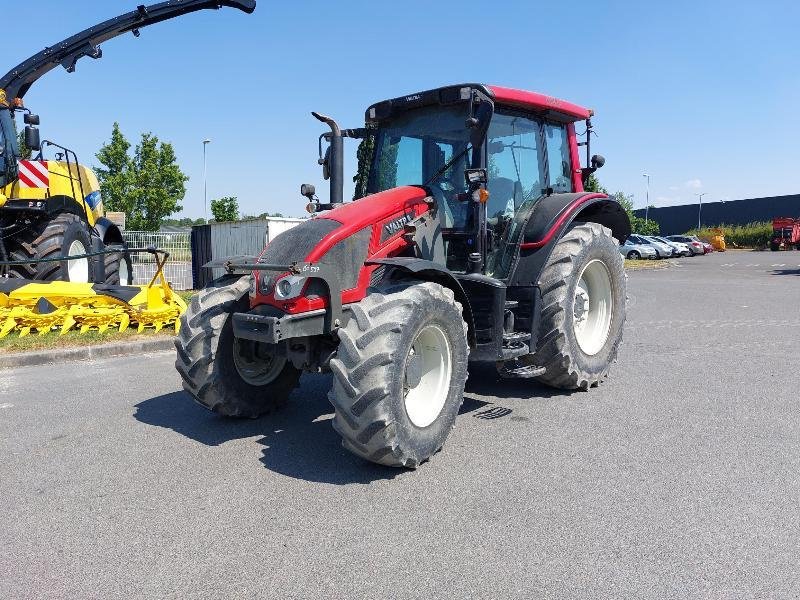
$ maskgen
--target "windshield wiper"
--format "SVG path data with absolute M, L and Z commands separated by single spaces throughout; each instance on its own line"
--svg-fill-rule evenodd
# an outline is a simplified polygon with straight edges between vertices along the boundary
M 422 186 L 427 186 L 442 175 L 444 173 L 456 162 L 461 158 L 472 148 L 471 144 L 467 144 L 463 150 L 454 156 L 448 161 L 430 178 Z

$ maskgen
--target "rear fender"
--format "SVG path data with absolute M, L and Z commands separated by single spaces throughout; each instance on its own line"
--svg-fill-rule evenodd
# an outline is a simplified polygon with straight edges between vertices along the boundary
M 437 283 L 452 290 L 456 300 L 462 305 L 463 317 L 468 327 L 468 342 L 471 347 L 475 347 L 476 343 L 475 331 L 472 310 L 469 300 L 463 288 L 458 280 L 448 269 L 434 262 L 424 259 L 409 257 L 397 257 L 367 260 L 366 265 L 386 265 L 392 269 L 409 275 L 415 279 Z
M 95 224 L 95 228 L 104 245 L 115 244 L 124 244 L 124 240 L 120 228 L 114 223 L 105 217 L 100 217 Z
M 631 233 L 630 221 L 623 207 L 615 200 L 604 194 L 580 192 L 582 193 L 554 194 L 540 199 L 525 226 L 523 241 L 520 245 L 519 256 L 509 280 L 509 286 L 530 285 L 537 285 L 539 275 L 547 262 L 555 245 L 574 222 L 595 222 L 609 228 L 618 242 L 624 241 Z

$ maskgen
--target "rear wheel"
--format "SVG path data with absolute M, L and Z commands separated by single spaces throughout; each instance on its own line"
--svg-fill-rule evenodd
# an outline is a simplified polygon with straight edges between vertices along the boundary
M 126 251 L 121 252 L 115 252 L 104 255 L 105 270 L 106 278 L 105 283 L 111 285 L 133 285 L 133 269 L 130 254 Z
M 636 251 L 632 251 L 628 253 L 627 257 L 628 259 L 637 260 L 641 258 L 640 253 Z
M 91 248 L 91 239 L 88 224 L 77 215 L 63 212 L 50 221 L 41 221 L 22 234 L 19 240 L 11 250 L 10 259 L 16 261 L 47 259 L 88 254 Z M 36 280 L 58 280 L 78 282 L 91 282 L 92 266 L 92 258 L 85 257 L 66 261 L 51 261 L 12 266 L 10 271 L 12 276 Z
M 183 387 L 203 406 L 222 415 L 255 418 L 285 403 L 298 383 L 300 372 L 282 356 L 277 346 L 237 339 L 233 336 L 232 313 L 248 311 L 249 277 L 224 277 L 213 282 L 194 297 L 188 310 L 181 318 L 181 329 L 175 340 L 177 355 L 175 366 L 183 380 Z
M 536 350 L 531 362 L 547 369 L 539 380 L 551 386 L 563 389 L 587 389 L 598 384 L 607 375 L 621 343 L 625 318 L 626 278 L 620 254 L 609 229 L 595 223 L 576 224 L 556 245 L 541 275 L 542 309 Z
M 335 408 L 334 427 L 342 437 L 344 447 L 367 460 L 390 466 L 416 467 L 441 449 L 454 424 L 462 402 L 467 373 L 468 347 L 462 309 L 449 289 L 431 282 L 398 284 L 380 293 L 371 294 L 352 308 L 352 317 L 344 328 L 339 331 L 340 343 L 336 357 L 329 363 L 334 376 L 334 385 L 329 397 Z

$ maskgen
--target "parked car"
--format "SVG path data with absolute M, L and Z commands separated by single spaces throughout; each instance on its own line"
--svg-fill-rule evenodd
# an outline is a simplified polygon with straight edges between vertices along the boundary
M 650 245 L 637 244 L 628 239 L 624 244 L 619 247 L 621 254 L 628 259 L 656 259 L 657 255 L 656 250 Z
M 702 241 L 703 246 L 704 248 L 704 252 L 705 254 L 712 253 L 715 251 L 714 247 L 711 243 L 704 241 Z
M 672 247 L 674 256 L 687 256 L 691 255 L 691 251 L 688 246 L 684 243 L 675 241 L 672 241 L 660 236 L 650 236 L 655 239 L 664 243 Z
M 705 254 L 705 249 L 702 242 L 695 236 L 683 235 L 668 235 L 670 236 L 665 236 L 668 240 L 680 242 L 687 244 L 692 253 L 692 256 Z
M 628 239 L 636 243 L 653 247 L 656 252 L 657 258 L 671 258 L 673 255 L 673 251 L 672 247 L 664 243 L 658 241 L 651 237 L 637 234 L 631 234 Z

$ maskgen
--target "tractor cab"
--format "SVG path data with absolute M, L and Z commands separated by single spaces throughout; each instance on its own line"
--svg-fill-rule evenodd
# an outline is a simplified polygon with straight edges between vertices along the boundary
M 583 191 L 582 179 L 604 163 L 600 156 L 589 158 L 589 140 L 592 128 L 590 110 L 540 94 L 493 86 L 466 84 L 416 93 L 373 104 L 366 111 L 366 129 L 344 130 L 343 135 L 363 138 L 356 181 L 364 183 L 355 192 L 359 198 L 405 186 L 420 186 L 426 190 L 435 208 L 440 225 L 445 267 L 455 273 L 478 272 L 503 280 L 510 278 L 526 224 L 540 199 L 560 195 L 576 194 Z M 576 141 L 575 121 L 586 121 L 587 140 L 581 144 Z M 579 145 L 586 145 L 588 168 L 581 168 L 578 150 Z M 335 151 L 320 159 L 326 165 L 335 160 Z

